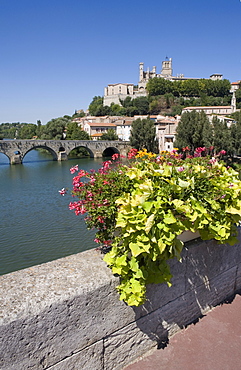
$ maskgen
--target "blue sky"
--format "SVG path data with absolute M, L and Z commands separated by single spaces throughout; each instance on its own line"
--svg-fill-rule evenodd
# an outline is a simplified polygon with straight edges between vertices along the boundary
M 54 118 L 67 114 L 72 115 L 76 109 L 86 109 L 95 95 L 103 95 L 104 87 L 111 83 L 138 83 L 138 74 L 139 62 L 144 62 L 145 69 L 156 64 L 158 73 L 161 69 L 161 63 L 167 56 L 173 58 L 173 75 L 182 73 L 187 77 L 202 77 L 207 78 L 214 73 L 222 73 L 224 77 L 233 82 L 241 79 L 241 0 L 187 0 L 183 1 L 171 0 L 128 0 L 117 1 L 104 0 L 100 1 L 64 0 L 0 0 L 0 122 L 36 122 L 39 118 L 43 124 Z

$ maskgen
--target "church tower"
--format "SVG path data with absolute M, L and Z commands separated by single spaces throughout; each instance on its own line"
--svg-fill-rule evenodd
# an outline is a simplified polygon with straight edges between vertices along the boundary
M 236 110 L 236 100 L 235 91 L 233 91 L 233 93 L 231 101 L 231 108 L 233 114 Z
M 166 60 L 162 62 L 162 66 L 161 77 L 171 77 L 173 73 L 172 66 L 172 58 L 169 58 L 169 60 L 166 56 Z
M 142 82 L 144 78 L 144 63 L 139 63 L 139 82 Z

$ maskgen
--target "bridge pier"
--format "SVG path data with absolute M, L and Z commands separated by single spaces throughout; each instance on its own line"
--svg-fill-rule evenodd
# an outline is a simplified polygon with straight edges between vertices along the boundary
M 103 156 L 102 152 L 101 151 L 97 151 L 97 150 L 93 152 L 94 156 L 92 157 L 97 158 L 102 158 Z
M 20 154 L 13 154 L 15 155 L 11 156 L 10 161 L 11 164 L 22 164 L 22 158 Z
M 68 159 L 67 153 L 64 151 L 60 151 L 58 154 L 58 161 L 67 161 Z

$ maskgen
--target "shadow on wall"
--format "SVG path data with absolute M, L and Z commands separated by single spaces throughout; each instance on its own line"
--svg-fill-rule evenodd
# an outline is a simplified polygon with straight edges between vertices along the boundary
M 134 308 L 136 319 L 136 329 L 143 333 L 143 345 L 149 339 L 155 343 L 158 348 L 164 348 L 169 341 L 169 337 L 188 325 L 196 322 L 207 312 L 213 307 L 227 300 L 227 297 L 233 297 L 236 292 L 236 287 L 240 290 L 240 282 L 236 285 L 237 275 L 237 261 L 241 262 L 241 255 L 240 246 L 219 245 L 214 241 L 203 241 L 199 238 L 196 243 L 189 248 L 189 243 L 187 243 L 182 253 L 182 262 L 175 260 L 170 261 L 171 272 L 173 273 L 172 283 L 172 287 L 163 284 L 159 285 L 154 284 L 147 287 L 147 301 L 141 308 Z

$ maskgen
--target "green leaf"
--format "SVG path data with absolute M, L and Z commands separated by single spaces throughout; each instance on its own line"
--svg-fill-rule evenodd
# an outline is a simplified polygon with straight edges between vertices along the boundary
M 178 185 L 182 188 L 188 188 L 191 184 L 191 182 L 189 181 L 185 181 L 179 178 L 178 181 Z
M 164 252 L 167 246 L 162 240 L 159 240 L 158 242 L 158 246 L 161 254 Z
M 154 223 L 155 214 L 151 214 L 153 215 L 149 216 L 145 224 L 145 232 L 148 233 L 149 233 L 150 230 Z
M 171 214 L 173 213 L 169 211 L 167 215 L 165 215 L 163 220 L 165 224 L 172 224 L 177 222 L 177 221 L 173 214 Z
M 139 243 L 135 243 L 131 242 L 129 245 L 131 251 L 133 256 L 135 257 L 144 252 L 145 250 L 141 247 Z

